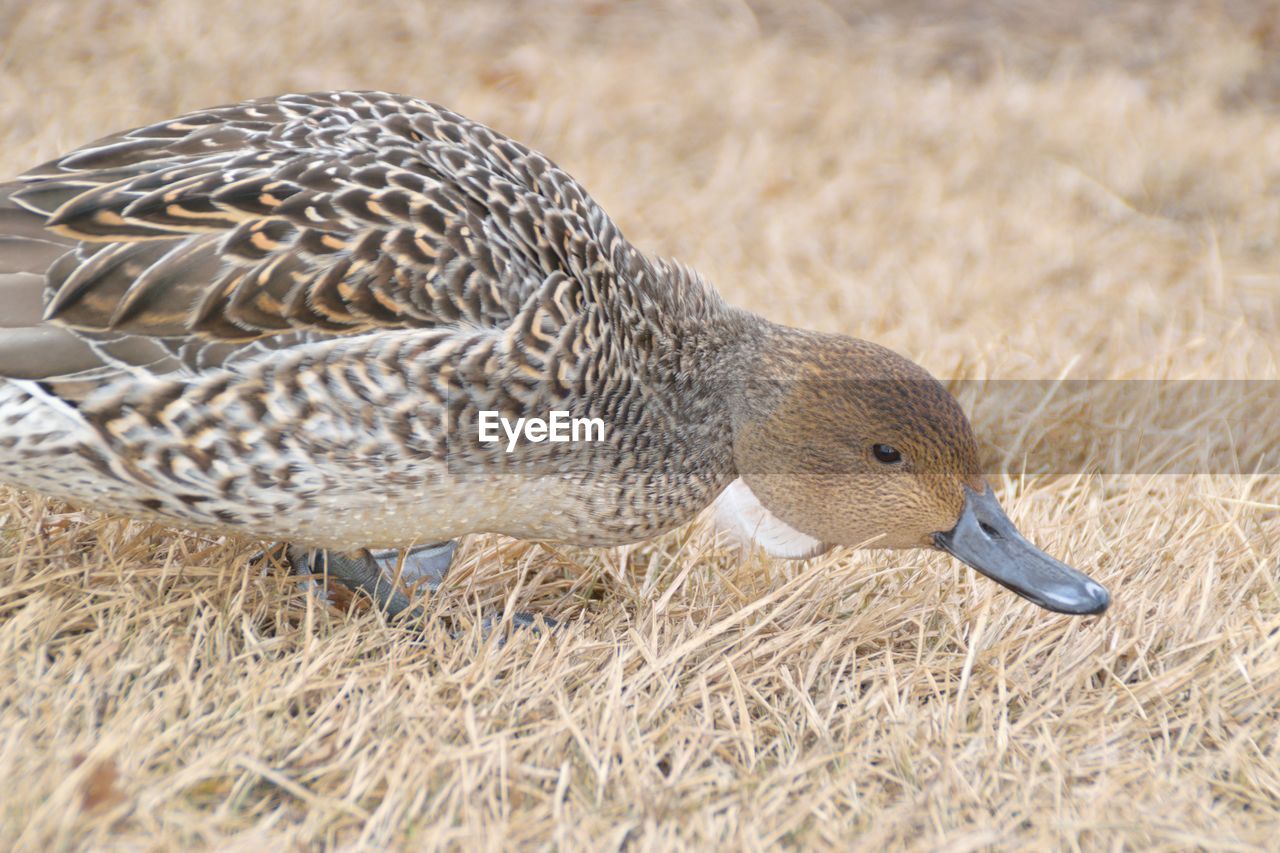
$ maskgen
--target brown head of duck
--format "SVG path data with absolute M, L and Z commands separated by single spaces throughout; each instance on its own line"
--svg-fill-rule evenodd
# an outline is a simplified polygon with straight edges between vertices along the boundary
M 990 578 L 1048 610 L 1071 614 L 1096 614 L 1106 610 L 1111 598 L 1104 587 L 1028 542 L 1010 521 L 981 473 L 978 450 L 969 421 L 951 394 L 923 368 L 882 346 L 860 340 L 769 325 L 743 353 L 751 375 L 733 395 L 733 457 L 740 477 L 764 508 L 783 523 L 820 544 L 878 548 L 931 548 L 945 551 Z

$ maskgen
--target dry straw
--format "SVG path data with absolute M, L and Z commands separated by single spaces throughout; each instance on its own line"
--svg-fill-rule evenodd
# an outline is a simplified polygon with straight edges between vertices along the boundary
M 1014 457 L 994 479 L 1014 519 L 1042 545 L 1107 582 L 1117 602 L 1101 620 L 1050 616 L 937 554 L 836 554 L 808 564 L 738 563 L 697 526 L 631 549 L 591 552 L 473 537 L 432 609 L 458 614 L 527 608 L 569 623 L 555 636 L 412 635 L 357 607 L 324 607 L 278 572 L 245 568 L 260 543 L 210 538 L 86 513 L 24 493 L 4 493 L 0 597 L 0 846 L 21 848 L 346 846 L 803 847 L 1275 849 L 1280 819 L 1280 481 L 1231 472 L 1227 440 L 1220 475 L 1114 475 L 1027 477 Z M 445 103 L 545 150 L 583 181 L 639 245 L 696 264 L 733 300 L 779 320 L 876 338 L 948 377 L 1276 379 L 1280 313 L 1280 80 L 1274 72 L 1278 11 L 1244 3 L 993 4 L 975 2 L 712 4 L 237 2 L 50 2 L 0 4 L 0 164 L 7 175 L 97 135 L 192 108 L 280 91 L 361 86 L 405 91 Z M 1066 401 L 981 416 L 1005 435 L 1060 435 L 1080 414 Z M 1121 410 L 1091 416 L 1122 425 Z M 1280 424 L 1259 425 L 1274 444 Z

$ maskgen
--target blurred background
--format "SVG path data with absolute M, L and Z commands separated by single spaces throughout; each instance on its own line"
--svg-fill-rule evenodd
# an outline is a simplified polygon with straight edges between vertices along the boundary
M 808 568 L 732 562 L 695 530 L 629 549 L 581 554 L 479 537 L 465 547 L 442 607 L 535 610 L 580 623 L 551 643 L 515 643 L 474 658 L 464 645 L 407 643 L 370 614 L 316 613 L 288 579 L 247 575 L 246 558 L 260 547 L 100 517 L 7 491 L 0 586 L 0 728 L 0 838 L 18 846 L 356 844 L 556 843 L 567 847 L 772 846 L 975 848 L 1271 849 L 1280 823 L 1280 550 L 1280 477 L 1160 475 L 1160 461 L 1131 476 L 1083 477 L 1105 449 L 1087 448 L 1058 479 L 1026 478 L 1018 442 L 1051 447 L 1134 423 L 1124 393 L 1100 403 L 1045 391 L 1013 406 L 962 393 L 994 455 L 993 479 L 1019 525 L 1040 544 L 1109 584 L 1117 602 L 1101 621 L 1052 618 L 939 556 L 838 553 Z M 7 177 L 98 136 L 201 107 L 287 91 L 389 89 L 443 104 L 545 152 L 582 182 L 640 248 L 694 265 L 730 300 L 778 321 L 869 338 L 908 355 L 945 379 L 1277 380 L 1280 370 L 1280 3 L 1240 0 L 571 2 L 260 0 L 0 0 L 0 173 Z M 1212 394 L 1186 412 L 1201 436 L 1217 432 L 1211 463 L 1181 471 L 1232 471 L 1234 433 L 1217 423 Z M 1237 419 L 1264 449 L 1280 445 L 1272 416 Z

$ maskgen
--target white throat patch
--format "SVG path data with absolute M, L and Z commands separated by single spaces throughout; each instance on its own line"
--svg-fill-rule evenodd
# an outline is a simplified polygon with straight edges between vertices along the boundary
M 772 514 L 763 506 L 741 478 L 733 481 L 716 500 L 712 507 L 712 521 L 716 530 L 727 534 L 743 549 L 761 548 L 774 557 L 786 559 L 804 559 L 817 556 L 829 550 L 830 546 L 796 530 Z

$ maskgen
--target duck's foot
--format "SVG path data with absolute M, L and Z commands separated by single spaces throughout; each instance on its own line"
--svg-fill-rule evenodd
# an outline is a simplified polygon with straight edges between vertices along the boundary
M 289 545 L 285 547 L 285 555 L 295 574 L 331 578 L 352 592 L 366 594 L 388 617 L 395 618 L 410 610 L 412 602 L 396 583 L 398 572 L 400 584 L 410 587 L 423 581 L 433 593 L 445 579 L 456 550 L 455 540 L 415 547 L 406 552 L 401 565 L 401 551 L 396 549 L 362 550 L 353 554 Z M 552 618 L 518 611 L 511 618 L 512 628 L 539 631 L 542 626 L 553 630 L 559 624 Z M 502 626 L 501 614 L 482 617 L 482 634 L 487 635 Z M 411 618 L 420 619 L 423 615 L 421 608 L 415 608 L 410 613 Z M 311 580 L 318 592 L 324 589 L 316 580 Z M 460 636 L 462 632 L 454 630 L 453 635 Z
M 353 554 L 288 545 L 285 552 L 294 573 L 335 579 L 349 590 L 367 595 L 377 607 L 391 617 L 396 617 L 410 609 L 411 601 L 397 585 L 397 573 L 402 584 L 411 586 L 424 580 L 433 592 L 442 583 L 452 561 L 456 546 L 454 540 L 412 548 L 406 552 L 401 567 L 401 551 L 394 549 L 362 550 Z

